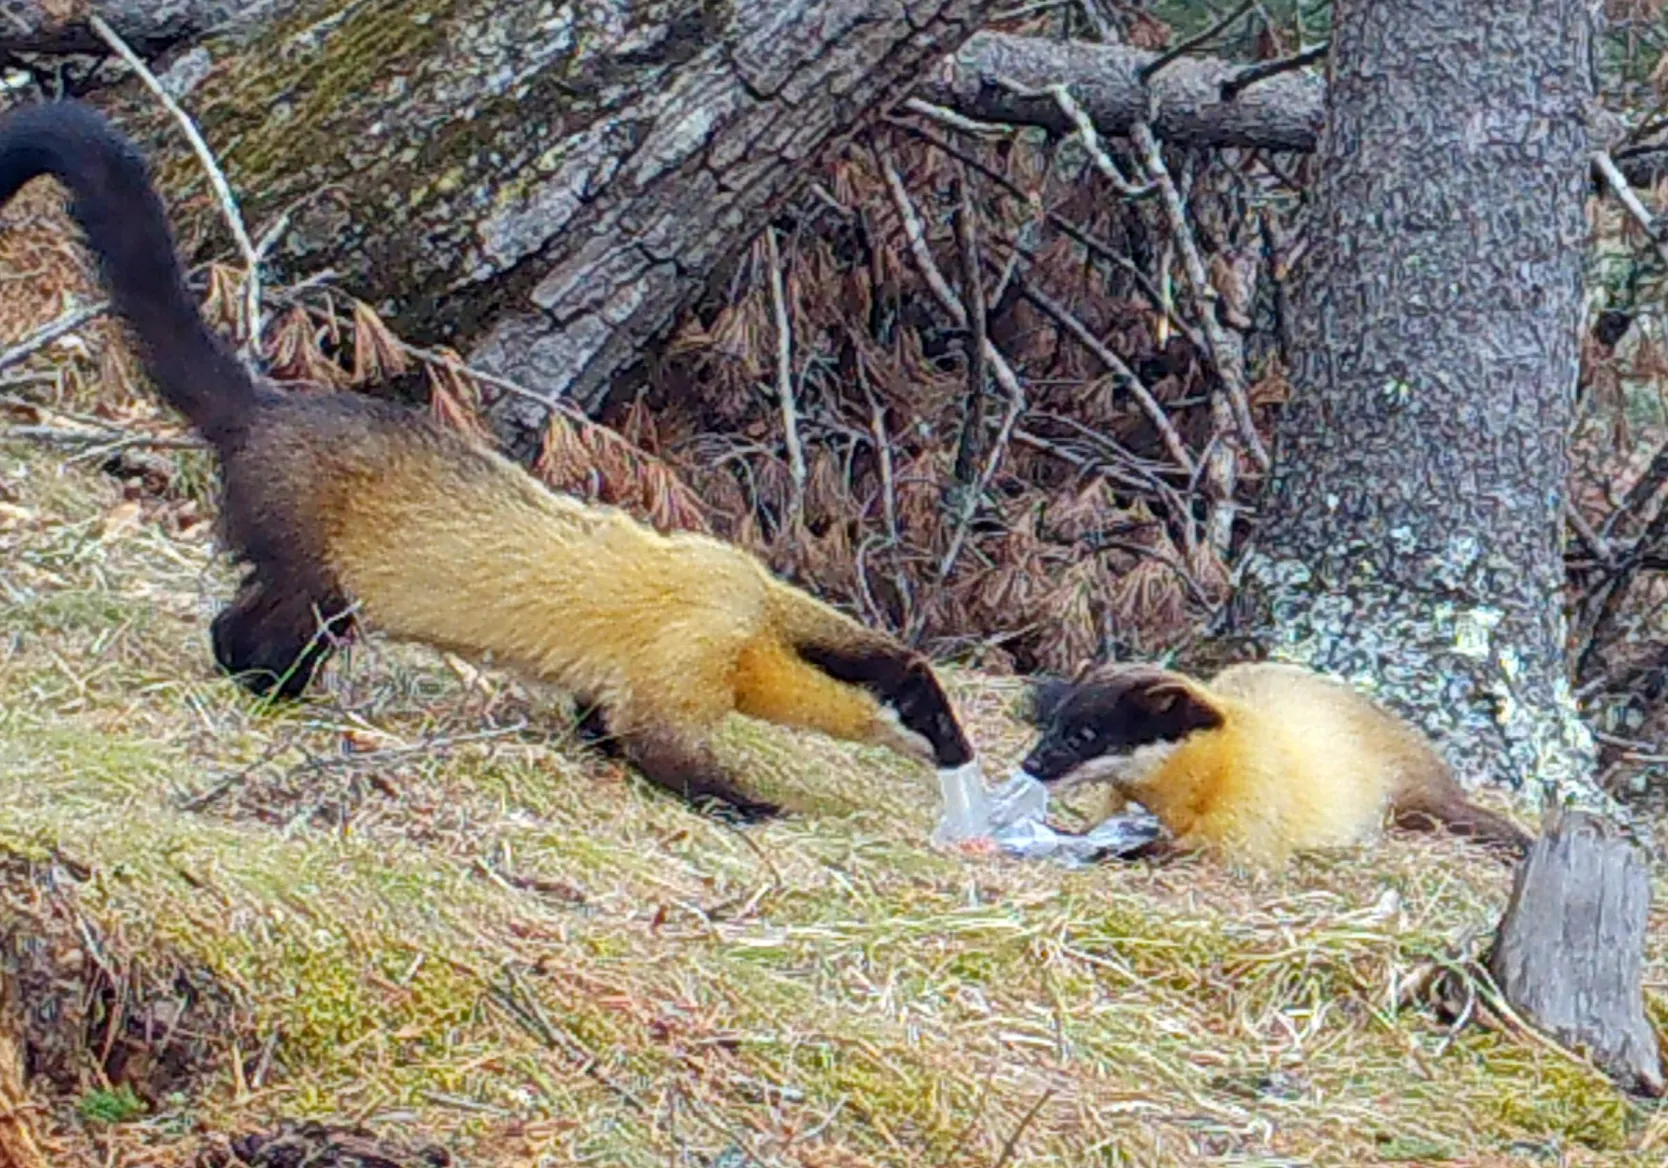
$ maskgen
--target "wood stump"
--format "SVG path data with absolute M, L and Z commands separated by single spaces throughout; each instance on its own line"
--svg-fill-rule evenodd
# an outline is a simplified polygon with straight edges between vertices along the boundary
M 1642 969 L 1650 894 L 1648 862 L 1643 852 L 1608 821 L 1586 812 L 1556 813 L 1521 865 L 1488 962 L 1489 970 L 1508 1001 L 1531 1022 L 1568 1047 L 1584 1051 L 1626 1090 L 1654 1096 L 1663 1093 L 1664 1079 L 1658 1039 L 1643 1011 Z
M 0 969 L 0 1168 L 48 1168 L 48 1163 L 35 1137 L 30 1120 L 30 1103 L 23 1084 L 24 1052 L 13 981 Z

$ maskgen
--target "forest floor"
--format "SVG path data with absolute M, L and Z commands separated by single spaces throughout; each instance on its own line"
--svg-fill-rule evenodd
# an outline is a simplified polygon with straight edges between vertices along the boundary
M 1398 835 L 1374 850 L 1303 859 L 1276 880 L 1242 878 L 1201 859 L 1072 870 L 931 848 L 938 798 L 933 774 L 882 755 L 736 720 L 722 744 L 756 790 L 792 809 L 781 821 L 739 830 L 698 815 L 572 744 L 566 713 L 434 653 L 370 639 L 330 670 L 327 688 L 304 704 L 269 708 L 213 671 L 206 624 L 233 581 L 209 539 L 211 465 L 201 452 L 123 437 L 177 434 L 140 393 L 101 322 L 0 375 L 0 1158 L 21 1118 L 53 1168 L 85 1165 L 416 1164 L 525 1165 L 1010 1166 L 1052 1164 L 1660 1164 L 1668 1154 L 1668 1114 L 1627 1100 L 1590 1068 L 1491 1010 L 1487 983 L 1466 977 L 1509 893 L 1510 869 L 1454 840 Z M 0 261 L 0 350 L 96 294 L 83 260 L 45 200 L 12 205 L 39 229 L 9 231 Z M 1012 714 L 1018 682 L 948 670 L 946 678 L 993 776 L 1017 761 L 1029 736 Z M 1668 1025 L 1668 895 L 1658 871 L 1646 977 L 1653 1019 Z M 380 1153 L 304 1130 L 285 1148 L 246 1140 L 309 1119 L 368 1132 Z M 1456 972 L 1458 1024 L 1418 991 L 1441 969 Z M 26 1049 L 28 1108 L 14 1111 L 16 1044 Z
M 1457 995 L 1470 1023 L 1456 1027 L 1411 989 L 1478 954 L 1509 892 L 1510 870 L 1454 840 L 1396 836 L 1383 847 L 1302 861 L 1277 880 L 1250 880 L 1197 859 L 1072 871 L 932 848 L 932 774 L 875 754 L 736 720 L 723 746 L 761 792 L 793 809 L 779 822 L 738 830 L 700 817 L 570 744 L 564 712 L 436 655 L 371 639 L 313 700 L 293 708 L 266 708 L 211 670 L 205 624 L 231 576 L 211 552 L 199 452 L 131 450 L 142 476 L 125 484 L 74 453 L 0 427 L 0 956 L 12 973 L 37 1107 L 31 1119 L 54 1165 L 242 1164 L 227 1139 L 274 1130 L 282 1120 L 357 1125 L 414 1152 L 435 1143 L 463 1164 L 1658 1164 L 1668 1155 L 1668 1115 L 1628 1101 L 1596 1073 L 1487 1009 L 1488 986 Z M 1014 681 L 949 673 L 990 773 L 1002 774 L 1025 749 Z M 1668 1022 L 1668 899 L 1659 873 L 1646 979 L 1658 1023 Z M 159 494 L 142 477 L 145 457 L 184 467 Z

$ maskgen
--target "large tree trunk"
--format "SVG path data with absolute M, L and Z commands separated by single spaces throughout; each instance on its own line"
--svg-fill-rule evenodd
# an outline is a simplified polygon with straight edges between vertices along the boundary
M 1561 540 L 1568 432 L 1577 382 L 1587 137 L 1589 23 L 1582 0 L 1415 0 L 1341 0 L 1336 4 L 1328 120 L 1320 141 L 1312 258 L 1297 290 L 1294 394 L 1280 421 L 1276 470 L 1236 607 L 1238 627 L 1270 653 L 1333 670 L 1369 684 L 1436 732 L 1463 776 L 1590 795 L 1591 741 L 1577 714 L 1567 680 Z
M 73 5 L 63 0 L 0 0 L 0 60 L 8 53 L 87 53 L 107 51 L 104 43 L 84 20 L 74 18 L 78 9 L 89 9 L 113 26 L 128 43 L 143 53 L 192 39 L 236 21 L 254 21 L 287 6 L 294 7 L 294 0 L 99 0 L 95 3 Z
M 214 65 L 180 100 L 197 118 L 242 204 L 252 237 L 286 214 L 289 226 L 270 255 L 269 276 L 299 278 L 327 269 L 416 341 L 448 344 L 538 392 L 594 401 L 792 191 L 811 157 L 887 105 L 974 27 L 993 0 L 684 0 L 507 5 L 497 0 L 313 0 L 248 40 L 228 35 L 202 44 Z M 191 201 L 189 225 L 225 242 L 200 169 L 145 90 L 133 85 L 114 100 L 124 120 L 170 150 L 159 173 L 177 202 Z M 503 436 L 524 456 L 539 433 L 543 409 L 506 402 Z

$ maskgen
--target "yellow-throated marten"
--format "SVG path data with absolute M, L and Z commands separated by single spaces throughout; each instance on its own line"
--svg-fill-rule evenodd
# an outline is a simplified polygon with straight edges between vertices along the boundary
M 1042 732 L 1021 766 L 1057 792 L 1088 781 L 1107 782 L 1162 820 L 1180 850 L 1202 849 L 1255 866 L 1278 868 L 1296 851 L 1353 845 L 1376 834 L 1388 811 L 1400 827 L 1430 827 L 1442 822 L 1455 832 L 1522 851 L 1529 839 L 1507 820 L 1468 801 L 1445 762 L 1423 733 L 1341 681 L 1295 665 L 1262 662 L 1231 665 L 1206 682 L 1148 664 L 1112 664 L 1088 670 L 1075 681 L 1047 680 L 1033 689 L 1029 716 Z
M 221 467 L 220 533 L 247 573 L 233 602 L 211 624 L 215 660 L 255 692 L 297 697 L 359 611 L 389 635 L 527 670 L 601 711 L 604 727 L 646 778 L 693 801 L 715 800 L 753 817 L 778 810 L 739 794 L 708 748 L 709 735 L 731 711 L 852 741 L 877 744 L 943 767 L 970 762 L 973 750 L 926 659 L 770 575 L 754 557 L 721 541 L 690 534 L 664 536 L 618 512 L 553 493 L 507 460 L 406 409 L 356 394 L 288 395 L 256 382 L 199 313 L 186 283 L 160 197 L 135 146 L 92 108 L 66 101 L 21 108 L 0 116 L 0 205 L 36 175 L 51 174 L 72 193 L 71 211 L 98 257 L 117 313 L 127 321 L 150 380 L 214 447 Z

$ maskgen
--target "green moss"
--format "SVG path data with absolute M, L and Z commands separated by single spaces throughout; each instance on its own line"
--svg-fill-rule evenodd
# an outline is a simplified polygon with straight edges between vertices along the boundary
M 15 631 L 58 636 L 70 633 L 106 634 L 130 621 L 145 622 L 152 616 L 154 610 L 118 594 L 86 591 L 48 593 L 0 607 L 0 625 Z
M 670 0 L 630 7 L 624 37 L 668 25 L 673 33 L 626 54 L 611 51 L 620 38 L 583 5 L 505 5 L 487 0 L 317 0 L 248 44 L 225 37 L 206 46 L 218 64 L 188 100 L 236 193 L 252 233 L 288 211 L 292 234 L 268 261 L 280 279 L 304 275 L 321 249 L 352 286 L 397 321 L 429 320 L 447 298 L 458 255 L 479 248 L 471 227 L 492 210 L 524 204 L 565 160 L 563 141 L 647 91 L 688 55 L 718 40 L 734 15 L 728 3 Z M 229 242 L 199 165 L 163 121 L 151 122 L 152 143 L 169 147 L 158 174 L 177 203 L 194 202 L 191 236 L 200 239 L 199 258 Z
M 135 1119 L 144 1114 L 146 1107 L 129 1086 L 124 1084 L 113 1090 L 98 1089 L 90 1092 L 83 1099 L 78 1109 L 83 1118 L 97 1124 L 116 1124 Z

